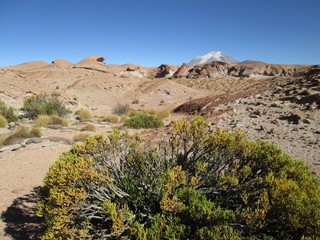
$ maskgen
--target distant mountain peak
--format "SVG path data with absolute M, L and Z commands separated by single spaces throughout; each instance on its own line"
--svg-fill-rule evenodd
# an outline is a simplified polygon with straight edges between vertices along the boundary
M 213 51 L 211 52 L 206 54 L 202 56 L 198 56 L 192 59 L 188 64 L 190 66 L 194 66 L 200 64 L 211 63 L 209 62 L 217 61 L 229 63 L 238 63 L 238 61 L 220 51 L 215 52 Z

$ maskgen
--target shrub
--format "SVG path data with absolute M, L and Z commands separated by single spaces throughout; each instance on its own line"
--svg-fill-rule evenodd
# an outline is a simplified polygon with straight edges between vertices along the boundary
M 129 117 L 128 115 L 122 115 L 120 119 L 121 122 L 125 122 Z
M 159 111 L 158 111 L 156 115 L 158 117 L 162 119 L 167 118 L 170 116 L 170 111 L 166 109 L 164 109 Z
M 90 137 L 90 134 L 86 133 L 78 133 L 74 135 L 73 138 L 74 141 L 78 141 L 82 142 L 86 141 L 86 139 Z
M 41 129 L 37 128 L 34 128 L 30 129 L 24 126 L 20 126 L 16 128 L 15 129 L 4 141 L 4 145 L 8 145 L 16 143 L 22 140 L 27 138 L 38 137 L 42 136 L 42 134 Z
M 103 120 L 106 121 L 116 124 L 120 123 L 119 122 L 119 117 L 115 115 L 109 115 L 105 117 L 104 116 Z
M 80 120 L 89 120 L 93 118 L 92 114 L 91 113 L 88 109 L 83 109 L 76 111 L 76 113 L 78 116 Z
M 138 99 L 134 99 L 132 102 L 132 104 L 139 104 L 139 100 Z
M 164 124 L 160 118 L 152 116 L 153 115 L 135 115 L 125 120 L 124 125 L 125 127 L 138 129 L 141 128 L 157 128 L 163 126 L 164 126 Z
M 25 117 L 32 119 L 36 119 L 38 115 L 57 115 L 61 117 L 67 116 L 66 115 L 71 112 L 65 107 L 65 102 L 61 99 L 59 95 L 55 94 L 50 95 L 44 94 L 37 94 L 39 95 L 34 95 L 27 98 L 24 101 L 22 110 L 25 112 Z
M 88 131 L 95 132 L 96 130 L 96 128 L 94 124 L 88 123 L 88 124 L 81 128 L 80 131 Z
M 60 125 L 66 127 L 68 126 L 68 121 L 65 119 L 56 115 L 49 116 L 45 115 L 39 115 L 36 120 L 35 122 L 35 126 L 38 127 L 45 127 L 49 125 Z
M 0 116 L 0 128 L 2 128 L 7 127 L 8 123 L 7 119 L 1 115 Z
M 70 152 L 64 153 L 50 169 L 44 180 L 44 184 L 39 193 L 41 199 L 38 215 L 44 217 L 42 239 L 77 239 L 81 238 L 98 239 L 216 239 L 318 239 L 320 235 L 320 183 L 302 162 L 295 161 L 272 144 L 262 141 L 250 142 L 239 132 L 234 133 L 219 129 L 213 132 L 209 132 L 208 123 L 198 116 L 194 121 L 177 121 L 172 124 L 170 140 L 154 147 L 137 135 L 133 137 L 115 132 L 105 139 L 101 136 L 87 139 L 83 145 L 74 145 Z
M 0 102 L 0 115 L 1 115 L 5 118 L 6 118 L 8 122 L 14 122 L 18 120 L 18 118 L 15 114 L 14 112 L 14 108 L 6 106 L 6 105 L 1 99 Z
M 112 112 L 114 115 L 118 115 L 119 116 L 127 114 L 129 112 L 130 108 L 128 104 L 122 104 L 118 103 L 113 109 Z

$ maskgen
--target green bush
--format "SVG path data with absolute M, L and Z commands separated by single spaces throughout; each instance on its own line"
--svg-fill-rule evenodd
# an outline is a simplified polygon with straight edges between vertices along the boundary
M 93 118 L 93 117 L 91 113 L 88 109 L 82 109 L 77 111 L 76 110 L 76 115 L 78 115 L 79 119 L 82 120 L 89 120 Z
M 7 119 L 1 115 L 0 116 L 0 128 L 2 128 L 7 127 L 8 123 Z
M 125 127 L 138 129 L 143 128 L 157 128 L 163 126 L 164 124 L 160 118 L 152 116 L 153 115 L 135 115 L 125 120 L 124 125 Z
M 150 145 L 138 135 L 131 137 L 116 131 L 105 139 L 101 136 L 87 139 L 83 145 L 74 145 L 71 151 L 64 153 L 50 169 L 44 180 L 44 184 L 39 193 L 41 199 L 38 213 L 44 220 L 41 239 L 78 239 L 82 238 L 95 239 L 178 239 L 222 239 L 226 240 L 231 239 L 320 239 L 320 182 L 302 162 L 295 161 L 272 144 L 262 141 L 250 142 L 239 132 L 234 133 L 219 129 L 213 132 L 209 132 L 208 123 L 198 116 L 194 121 L 178 121 L 173 123 L 169 140 L 160 144 Z
M 112 112 L 112 114 L 117 115 L 119 116 L 124 115 L 128 113 L 130 109 L 130 106 L 127 104 L 122 104 L 118 103 L 113 109 Z
M 1 115 L 5 118 L 6 118 L 8 122 L 14 122 L 18 120 L 18 118 L 15 114 L 14 112 L 14 108 L 10 107 L 8 107 L 1 99 L 0 102 L 0 115 Z
M 35 122 L 35 126 L 38 127 L 45 127 L 49 125 L 60 125 L 66 127 L 68 126 L 68 121 L 65 119 L 56 115 L 49 116 L 45 115 L 39 115 L 36 120 Z
M 67 116 L 66 115 L 71 112 L 65 107 L 65 102 L 61 99 L 59 95 L 55 94 L 50 95 L 44 94 L 37 94 L 39 95 L 34 95 L 27 98 L 24 101 L 22 110 L 25 112 L 25 117 L 32 119 L 36 119 L 38 115 L 57 115 L 61 117 Z
M 16 128 L 15 129 L 11 134 L 10 132 L 9 136 L 4 140 L 4 145 L 9 145 L 14 144 L 24 139 L 28 138 L 37 137 L 41 137 L 42 135 L 41 129 L 37 128 L 33 128 L 31 129 L 24 126 L 20 126 Z

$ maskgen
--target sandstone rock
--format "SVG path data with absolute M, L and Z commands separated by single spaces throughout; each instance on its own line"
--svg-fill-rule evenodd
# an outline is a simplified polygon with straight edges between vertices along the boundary
M 188 64 L 184 63 L 183 63 L 181 67 L 173 74 L 172 78 L 181 78 L 187 76 L 189 69 L 190 68 Z
M 155 76 L 157 78 L 172 77 L 172 76 L 177 70 L 178 66 L 166 64 L 163 64 L 158 67 L 158 71 Z

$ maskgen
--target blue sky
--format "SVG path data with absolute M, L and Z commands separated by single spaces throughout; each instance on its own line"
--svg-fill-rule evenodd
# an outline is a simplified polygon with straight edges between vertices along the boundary
M 39 60 L 49 62 L 58 58 L 67 60 L 75 63 L 90 55 L 103 55 L 108 63 L 120 64 L 132 63 L 148 66 L 158 66 L 163 63 L 178 64 L 190 61 L 193 57 L 205 54 L 211 51 L 220 51 L 240 61 L 249 59 L 264 61 L 270 63 L 305 64 L 320 64 L 320 0 L 271 0 L 267 1 L 255 0 L 199 0 L 195 1 L 187 0 L 89 0 L 57 0 L 53 1 L 43 0 L 1 0 L 0 5 L 0 66 L 12 65 L 24 62 Z

